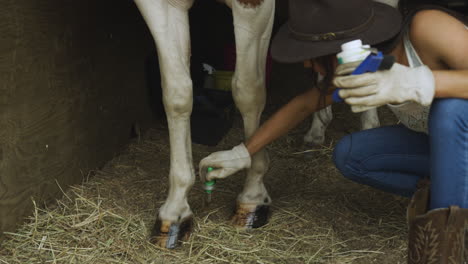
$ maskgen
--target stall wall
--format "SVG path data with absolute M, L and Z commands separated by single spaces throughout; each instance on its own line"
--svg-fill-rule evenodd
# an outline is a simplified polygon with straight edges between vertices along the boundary
M 71 184 L 80 182 L 92 170 L 101 166 L 115 155 L 129 141 L 132 125 L 137 121 L 143 128 L 151 118 L 144 75 L 144 62 L 153 43 L 145 25 L 132 0 L 50 0 L 46 1 L 16 0 L 0 0 L 0 233 L 12 229 L 32 212 L 32 198 L 40 205 L 61 195 L 59 185 L 63 188 Z

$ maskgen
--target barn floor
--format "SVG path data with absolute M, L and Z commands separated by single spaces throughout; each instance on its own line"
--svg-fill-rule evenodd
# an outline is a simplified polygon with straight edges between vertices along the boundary
M 195 214 L 195 229 L 190 239 L 177 250 L 168 250 L 157 248 L 148 243 L 147 237 L 155 219 L 157 210 L 164 200 L 166 195 L 169 158 L 167 125 L 162 121 L 157 123 L 139 139 L 135 139 L 126 149 L 100 170 L 91 173 L 82 184 L 72 187 L 57 204 L 46 208 L 38 206 L 33 217 L 16 232 L 7 234 L 7 238 L 0 246 L 0 263 L 251 263 L 405 263 L 406 237 L 405 210 L 408 200 L 362 186 L 343 178 L 334 167 L 331 160 L 332 148 L 338 138 L 359 128 L 359 116 L 346 112 L 347 106 L 339 105 L 335 109 L 335 118 L 328 131 L 326 144 L 307 154 L 293 154 L 308 149 L 301 141 L 310 121 L 305 123 L 268 147 L 272 164 L 265 181 L 273 201 L 270 221 L 266 226 L 249 232 L 237 230 L 228 224 L 237 194 L 241 191 L 244 175 L 240 174 L 218 182 L 212 204 L 208 207 L 203 206 L 204 194 L 198 179 L 190 194 L 190 204 Z M 273 74 L 272 85 L 292 87 L 285 97 L 283 91 L 271 90 L 265 116 L 269 115 L 301 88 L 304 77 L 293 77 L 299 66 L 277 66 L 274 71 L 282 71 L 284 75 Z M 236 115 L 233 128 L 217 147 L 210 147 L 193 144 L 194 164 L 213 151 L 230 148 L 242 140 L 242 127 L 240 116 Z M 395 122 L 392 115 L 385 109 L 380 109 L 383 125 Z

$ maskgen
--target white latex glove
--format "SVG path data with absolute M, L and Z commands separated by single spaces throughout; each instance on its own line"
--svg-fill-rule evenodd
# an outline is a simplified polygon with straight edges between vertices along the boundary
M 225 151 L 221 151 L 213 153 L 201 160 L 199 164 L 199 173 L 202 181 L 209 181 L 214 179 L 225 178 L 243 169 L 250 168 L 251 164 L 251 158 L 249 153 L 247 149 L 243 143 L 239 144 L 241 145 L 236 146 L 230 150 Z M 208 167 L 215 168 L 207 174 Z
M 349 74 L 357 66 L 353 64 L 345 64 L 338 66 L 335 72 L 337 76 L 333 82 L 336 87 L 343 88 L 339 92 L 340 97 L 344 99 L 346 103 L 351 104 L 353 112 L 361 112 L 369 109 L 387 104 L 400 104 L 409 101 L 413 101 L 425 106 L 430 105 L 434 97 L 435 91 L 435 82 L 431 70 L 426 66 L 421 66 L 413 68 L 407 67 L 396 62 L 390 70 L 379 71 L 372 73 L 368 73 L 357 75 L 353 75 L 341 76 L 344 74 Z

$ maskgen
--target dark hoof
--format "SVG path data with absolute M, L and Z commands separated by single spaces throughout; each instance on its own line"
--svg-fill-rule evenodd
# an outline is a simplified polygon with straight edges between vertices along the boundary
M 175 223 L 168 221 L 162 221 L 158 218 L 153 228 L 150 239 L 151 243 L 164 248 L 173 249 L 179 245 L 179 241 L 185 241 L 189 238 L 192 231 L 193 223 L 192 216 L 183 220 L 179 223 Z
M 247 229 L 256 228 L 263 226 L 268 223 L 269 211 L 269 205 L 240 204 L 238 204 L 234 215 L 232 218 L 232 222 L 234 226 Z

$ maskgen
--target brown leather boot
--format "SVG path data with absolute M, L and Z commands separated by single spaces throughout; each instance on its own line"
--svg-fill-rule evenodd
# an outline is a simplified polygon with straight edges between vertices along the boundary
M 408 264 L 464 264 L 467 259 L 465 256 L 465 226 L 468 226 L 468 209 L 462 209 L 457 206 L 451 206 L 448 208 L 443 208 L 427 211 L 429 202 L 429 181 L 425 180 L 418 183 L 418 189 L 415 193 L 408 207 L 407 211 L 409 230 L 408 257 Z

